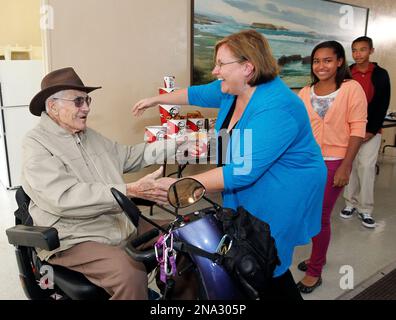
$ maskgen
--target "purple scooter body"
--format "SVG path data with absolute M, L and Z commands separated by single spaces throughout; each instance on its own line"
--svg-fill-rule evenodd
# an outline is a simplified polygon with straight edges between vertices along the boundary
M 220 224 L 214 215 L 216 211 L 210 208 L 206 208 L 183 216 L 182 221 L 178 218 L 175 222 L 173 232 L 177 241 L 181 241 L 201 249 L 209 253 L 215 253 L 223 237 Z M 200 276 L 201 286 L 206 296 L 199 298 L 210 300 L 232 300 L 245 298 L 232 278 L 222 266 L 205 257 L 193 253 L 189 253 L 193 263 Z M 132 202 L 123 194 L 114 188 L 111 191 L 116 200 L 129 218 L 134 223 L 141 218 L 152 224 L 156 229 L 160 230 L 165 234 L 167 231 L 143 215 L 133 202 Z M 127 252 L 134 260 L 142 262 L 151 262 L 152 258 L 155 257 L 154 249 L 149 251 L 140 251 L 137 247 L 141 244 L 151 239 L 146 239 L 144 234 L 130 242 L 126 247 Z M 183 179 L 176 182 L 180 188 L 177 193 L 180 195 L 182 191 L 190 190 L 192 194 L 197 190 L 204 187 L 200 183 L 195 180 L 187 177 L 183 182 L 189 182 L 184 186 L 179 184 Z M 192 197 L 185 197 L 177 198 L 177 200 L 182 199 L 189 201 L 191 199 L 196 200 L 188 203 L 190 205 L 202 199 L 204 192 L 201 196 L 196 199 Z M 195 184 L 195 188 L 188 188 L 191 181 Z M 176 194 L 176 186 L 169 188 Z M 150 237 L 159 235 L 155 233 Z M 186 207 L 189 205 L 179 206 L 182 207 Z M 209 202 L 213 204 L 211 201 L 205 198 Z M 174 205 L 175 208 L 179 207 Z
M 215 263 L 207 258 L 192 254 L 191 256 L 200 274 L 202 284 L 207 296 L 207 300 L 224 300 L 241 299 L 243 298 L 239 290 L 230 276 L 222 266 Z M 175 235 L 180 239 L 186 242 L 202 249 L 208 252 L 212 253 L 216 252 L 217 246 L 220 242 L 223 235 L 220 230 L 216 218 L 212 215 L 207 215 L 197 220 L 189 223 L 174 230 Z

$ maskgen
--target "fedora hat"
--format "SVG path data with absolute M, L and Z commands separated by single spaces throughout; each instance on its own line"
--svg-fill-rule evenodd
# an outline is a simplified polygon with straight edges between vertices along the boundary
M 73 68 L 69 67 L 55 70 L 47 74 L 43 79 L 41 83 L 41 91 L 34 96 L 30 103 L 29 109 L 32 114 L 36 116 L 41 116 L 41 112 L 45 110 L 45 103 L 46 99 L 57 92 L 64 90 L 76 90 L 83 91 L 87 93 L 102 87 L 88 87 L 84 85 L 82 81 Z

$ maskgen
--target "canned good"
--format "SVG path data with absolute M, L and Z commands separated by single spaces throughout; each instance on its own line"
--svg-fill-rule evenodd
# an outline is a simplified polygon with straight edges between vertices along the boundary
M 181 107 L 180 105 L 159 105 L 159 109 L 160 115 L 161 124 L 165 124 L 167 121 L 168 120 L 172 119 L 178 115 L 180 111 Z
M 195 132 L 202 131 L 204 128 L 205 130 L 205 119 L 203 118 L 188 118 L 187 121 L 187 128 Z
M 195 132 L 191 133 L 188 135 L 188 139 L 189 143 L 195 145 L 197 151 L 198 150 L 199 151 L 198 156 L 198 157 L 202 157 L 207 155 L 208 151 L 208 135 L 205 129 L 203 129 L 203 130 L 199 132 Z
M 170 93 L 176 90 L 178 88 L 172 87 L 174 88 L 159 88 L 159 94 L 165 94 Z
M 145 127 L 144 141 L 148 143 L 151 143 L 155 141 L 162 141 L 166 139 L 166 127 L 162 126 L 149 126 Z
M 175 86 L 175 76 L 164 76 L 164 87 L 167 88 L 174 88 Z
M 214 133 L 215 129 L 215 124 L 217 120 L 217 118 L 208 118 L 206 119 L 205 120 L 205 127 L 207 130 L 209 134 L 210 134 Z
M 186 119 L 169 119 L 171 120 L 167 120 L 167 135 L 171 137 L 175 137 L 173 136 L 178 135 L 184 134 L 184 133 L 186 129 Z

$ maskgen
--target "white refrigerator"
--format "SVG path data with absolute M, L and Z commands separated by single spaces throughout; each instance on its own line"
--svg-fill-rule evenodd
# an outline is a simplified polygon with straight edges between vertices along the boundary
M 41 80 L 44 73 L 43 62 L 40 60 L 5 60 L 0 62 L 0 182 L 2 186 L 8 189 L 14 188 L 20 185 L 21 165 L 21 147 L 23 138 L 27 132 L 37 124 L 40 118 L 32 115 L 29 111 L 29 104 L 33 96 L 40 91 Z

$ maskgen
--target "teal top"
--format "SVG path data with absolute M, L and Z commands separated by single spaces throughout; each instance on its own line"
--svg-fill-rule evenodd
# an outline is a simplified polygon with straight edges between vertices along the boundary
M 274 277 L 280 276 L 288 270 L 292 262 L 294 246 L 308 244 L 312 237 L 320 232 L 322 206 L 327 170 L 319 147 L 314 139 L 305 106 L 298 96 L 288 88 L 280 78 L 276 76 L 274 80 L 257 86 L 244 112 L 234 129 L 227 148 L 226 163 L 222 168 L 224 179 L 223 206 L 235 209 L 239 206 L 243 206 L 252 214 L 266 222 L 270 225 L 272 235 L 275 239 L 281 264 L 275 270 Z M 221 93 L 221 81 L 217 80 L 209 84 L 188 87 L 189 104 L 204 107 L 220 107 L 215 128 L 218 132 L 237 96 Z

